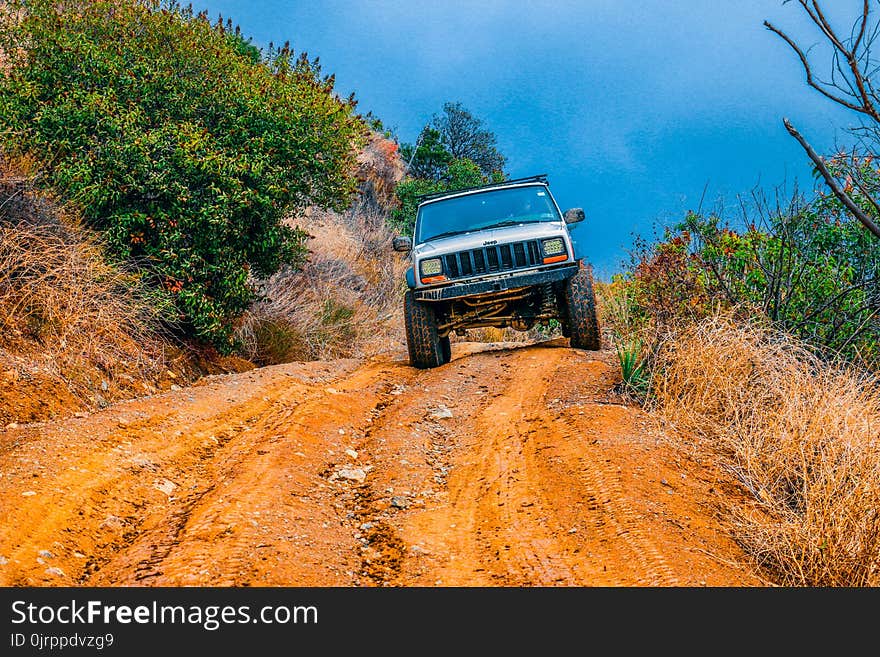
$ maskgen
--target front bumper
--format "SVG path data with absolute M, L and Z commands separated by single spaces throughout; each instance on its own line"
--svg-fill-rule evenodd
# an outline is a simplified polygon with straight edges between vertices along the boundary
M 415 299 L 421 301 L 440 301 L 500 292 L 565 280 L 575 275 L 579 269 L 579 265 L 575 263 L 558 268 L 542 271 L 511 275 L 504 277 L 470 283 L 453 284 L 441 287 L 418 289 L 413 291 Z

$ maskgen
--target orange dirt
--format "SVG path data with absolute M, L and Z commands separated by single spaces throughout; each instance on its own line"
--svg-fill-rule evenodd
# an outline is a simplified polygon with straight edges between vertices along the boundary
M 557 340 L 534 345 L 454 343 L 451 363 L 431 371 L 409 368 L 405 356 L 290 364 L 203 378 L 197 385 L 117 404 L 89 416 L 10 428 L 0 433 L 0 585 L 20 586 L 765 586 L 736 545 L 726 536 L 715 510 L 716 493 L 731 482 L 669 440 L 641 410 L 621 403 L 612 390 L 619 377 L 610 353 L 572 350 Z

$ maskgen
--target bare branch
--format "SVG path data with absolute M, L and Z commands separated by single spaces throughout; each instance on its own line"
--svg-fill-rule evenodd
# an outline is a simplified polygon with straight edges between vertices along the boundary
M 827 184 L 834 194 L 856 219 L 862 223 L 874 236 L 880 239 L 880 227 L 871 218 L 867 216 L 840 186 L 835 178 L 828 170 L 823 160 L 799 132 L 794 127 L 786 117 L 783 122 L 787 130 L 799 143 L 813 162 Z
M 800 5 L 834 48 L 832 75 L 836 69 L 843 78 L 846 88 L 833 79 L 831 83 L 823 83 L 816 80 L 812 68 L 804 51 L 785 33 L 767 21 L 764 22 L 765 27 L 781 37 L 797 54 L 806 73 L 808 85 L 835 102 L 852 110 L 868 115 L 876 121 L 880 123 L 880 114 L 875 106 L 876 97 L 867 75 L 860 63 L 863 58 L 869 55 L 867 45 L 863 56 L 858 53 L 866 33 L 870 14 L 869 0 L 863 0 L 863 8 L 857 33 L 853 29 L 852 47 L 848 48 L 833 29 L 820 6 L 818 0 L 798 0 Z M 860 102 L 836 95 L 828 90 L 826 86 L 835 88 Z M 846 61 L 845 67 L 839 59 Z M 867 60 L 864 67 L 868 68 Z
M 867 316 L 860 326 L 850 335 L 841 347 L 837 351 L 841 352 L 860 334 L 867 328 L 870 322 L 880 314 L 880 310 L 875 310 Z
M 862 100 L 863 111 L 879 122 L 880 118 L 865 88 L 864 76 L 858 64 L 856 53 L 862 32 L 851 49 L 847 49 L 836 35 L 822 11 L 817 0 L 812 1 L 815 14 L 809 13 L 813 19 L 833 45 L 846 59 L 852 73 L 853 80 L 858 90 L 857 96 Z M 863 0 L 863 6 L 862 21 L 863 25 L 868 22 L 869 8 L 868 0 Z
M 828 92 L 823 86 L 814 79 L 812 69 L 805 54 L 801 49 L 788 35 L 765 20 L 764 25 L 767 29 L 773 32 L 779 36 L 795 51 L 802 63 L 806 76 L 807 84 L 814 89 L 834 102 L 857 112 L 870 115 L 873 119 L 875 115 L 868 111 L 864 106 L 856 104 L 852 102 Z
M 854 50 L 847 53 L 848 61 L 853 74 L 853 78 L 859 91 L 859 95 L 862 100 L 866 113 L 876 120 L 880 122 L 880 115 L 877 110 L 872 101 L 872 97 L 869 93 L 866 87 L 865 77 L 861 70 Z
M 808 9 L 805 2 L 801 3 L 807 10 L 811 18 L 814 22 L 822 31 L 831 42 L 841 53 L 848 54 L 848 52 L 829 24 L 820 7 L 817 0 L 813 0 L 812 4 L 815 11 L 815 14 Z M 865 0 L 865 12 L 867 12 L 867 0 Z
M 868 0 L 864 0 L 862 16 L 860 20 L 860 26 L 858 34 L 853 44 L 852 50 L 854 53 L 858 51 L 859 46 L 865 34 L 869 15 L 869 5 Z

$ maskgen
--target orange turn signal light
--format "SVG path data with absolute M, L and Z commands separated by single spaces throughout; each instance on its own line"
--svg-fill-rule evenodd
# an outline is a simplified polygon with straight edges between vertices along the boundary
M 564 261 L 568 258 L 566 254 L 559 255 L 547 257 L 543 258 L 543 264 L 550 264 Z
M 438 276 L 425 277 L 421 278 L 421 283 L 426 284 L 440 282 L 447 280 L 447 277 L 444 275 L 436 275 Z

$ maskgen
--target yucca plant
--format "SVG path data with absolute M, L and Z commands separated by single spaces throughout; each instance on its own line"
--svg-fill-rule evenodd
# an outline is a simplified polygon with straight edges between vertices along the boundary
M 639 397 L 644 397 L 649 387 L 649 373 L 644 352 L 644 342 L 637 336 L 632 335 L 625 337 L 617 335 L 614 342 L 620 366 L 624 391 Z

